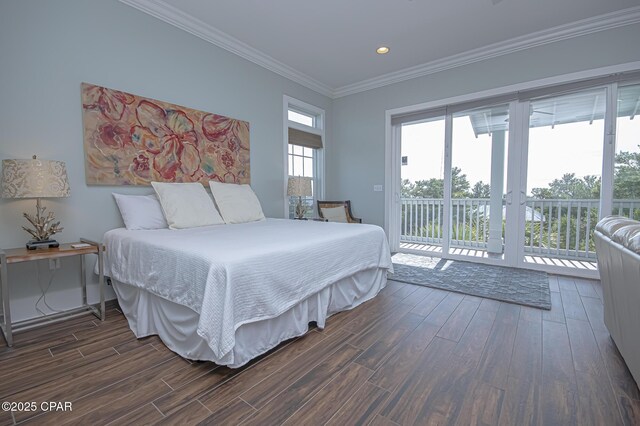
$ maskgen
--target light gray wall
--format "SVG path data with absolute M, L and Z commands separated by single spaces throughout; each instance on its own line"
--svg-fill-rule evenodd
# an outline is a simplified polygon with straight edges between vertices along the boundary
M 327 158 L 327 197 L 333 199 L 351 199 L 354 215 L 363 218 L 364 222 L 384 225 L 384 192 L 373 192 L 373 184 L 384 184 L 385 110 L 433 101 L 560 75 L 640 60 L 640 50 L 636 41 L 640 39 L 640 24 L 610 30 L 534 48 L 376 89 L 336 99 L 333 103 L 332 149 Z
M 282 217 L 284 202 L 282 103 L 285 94 L 325 109 L 327 113 L 328 152 L 331 144 L 331 100 L 215 46 L 114 0 L 1 0 L 0 12 L 0 159 L 38 157 L 66 161 L 72 195 L 69 199 L 47 200 L 46 205 L 55 212 L 65 229 L 56 238 L 60 241 L 74 241 L 81 237 L 100 239 L 106 230 L 121 226 L 121 220 L 110 192 L 150 194 L 150 188 L 90 187 L 85 184 L 80 94 L 80 82 L 88 82 L 152 98 L 249 121 L 251 128 L 251 165 L 252 183 L 267 216 Z M 24 264 L 9 267 L 14 318 L 21 319 L 35 316 L 34 304 L 40 292 L 36 284 L 36 264 Z M 21 212 L 35 209 L 35 200 L 0 200 L 0 248 L 22 246 L 29 237 L 20 227 L 25 224 Z M 63 268 L 57 273 L 47 298 L 52 307 L 62 309 L 80 305 L 78 260 L 62 259 Z M 39 265 L 40 282 L 44 287 L 48 284 L 49 272 L 47 263 Z M 93 287 L 90 291 L 91 300 L 98 300 Z

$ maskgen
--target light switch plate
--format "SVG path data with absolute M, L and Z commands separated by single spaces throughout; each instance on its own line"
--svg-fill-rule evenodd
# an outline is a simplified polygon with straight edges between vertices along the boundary
M 374 192 L 382 192 L 383 190 L 383 185 L 374 185 L 373 190 L 374 188 Z

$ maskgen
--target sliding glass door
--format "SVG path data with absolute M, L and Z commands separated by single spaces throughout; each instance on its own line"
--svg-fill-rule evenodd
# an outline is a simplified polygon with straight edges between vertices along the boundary
M 529 129 L 527 159 L 526 198 L 520 201 L 524 204 L 521 214 L 525 262 L 550 262 L 562 266 L 566 260 L 584 260 L 595 259 L 595 244 L 593 238 L 593 231 L 600 215 L 600 206 L 603 159 L 603 144 L 605 133 L 606 87 L 558 96 L 531 100 L 529 104 Z
M 450 217 L 449 252 L 454 254 L 477 257 L 493 257 L 501 260 L 504 250 L 504 222 L 506 215 L 504 200 L 506 184 L 505 168 L 508 150 L 509 104 L 463 111 L 453 114 L 452 123 L 452 150 L 451 173 L 449 178 L 450 188 Z
M 399 127 L 400 145 L 399 153 L 401 186 L 399 201 L 400 217 L 399 224 L 400 228 L 399 249 L 457 257 L 473 257 L 490 258 L 499 262 L 503 261 L 506 212 L 505 208 L 506 168 L 509 136 L 509 103 L 454 112 L 443 111 L 443 115 L 421 116 L 418 120 L 404 123 Z
M 401 247 L 404 248 L 442 252 L 444 213 L 444 158 L 445 122 L 444 117 L 434 117 L 423 121 L 404 124 L 401 129 L 401 235 Z
M 561 272 L 560 268 L 578 268 L 590 277 L 597 271 L 593 233 L 598 219 L 613 213 L 640 220 L 640 121 L 636 117 L 640 112 L 640 86 L 637 73 L 632 80 L 599 81 L 591 85 L 582 82 L 560 87 L 528 91 L 413 113 L 392 119 L 396 137 L 401 143 L 395 155 L 396 189 L 394 229 L 399 237 L 394 248 L 430 252 L 452 259 L 475 259 L 482 262 Z

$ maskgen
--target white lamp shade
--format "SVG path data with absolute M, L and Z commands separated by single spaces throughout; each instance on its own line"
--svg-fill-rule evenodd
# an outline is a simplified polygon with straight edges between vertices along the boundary
M 296 176 L 289 176 L 288 182 L 287 193 L 288 196 L 296 196 L 303 197 L 312 196 L 312 178 L 308 177 Z
M 70 192 L 65 163 L 61 161 L 34 159 L 27 160 L 17 159 L 3 160 L 2 163 L 3 168 L 2 173 L 2 198 L 51 198 L 68 197 Z

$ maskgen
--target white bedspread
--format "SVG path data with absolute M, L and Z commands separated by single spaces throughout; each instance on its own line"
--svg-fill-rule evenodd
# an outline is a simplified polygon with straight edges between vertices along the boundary
M 221 225 L 182 230 L 151 230 L 129 231 L 123 228 L 108 231 L 104 238 L 106 249 L 105 273 L 119 281 L 142 288 L 165 299 L 188 307 L 200 314 L 197 332 L 209 345 L 216 356 L 221 359 L 229 355 L 235 344 L 235 330 L 243 324 L 276 317 L 296 304 L 333 283 L 362 270 L 373 268 L 392 269 L 389 247 L 383 230 L 378 226 L 278 219 L 268 219 L 263 221 L 236 225 Z

